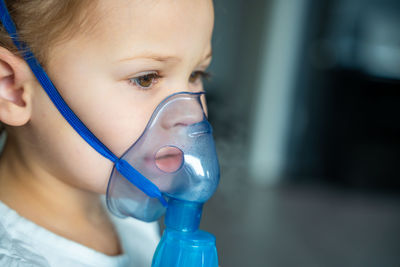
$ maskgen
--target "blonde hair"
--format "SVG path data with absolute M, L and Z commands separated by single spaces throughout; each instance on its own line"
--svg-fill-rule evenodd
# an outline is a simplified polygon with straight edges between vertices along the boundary
M 82 30 L 90 20 L 89 11 L 94 11 L 92 6 L 98 1 L 92 0 L 5 0 L 6 4 L 13 20 L 16 25 L 21 40 L 27 44 L 41 64 L 46 63 L 49 47 L 57 43 L 72 37 L 76 33 Z M 20 53 L 13 44 L 11 39 L 2 24 L 0 27 L 0 45 L 16 54 Z
M 90 16 L 94 9 L 97 1 L 93 0 L 4 0 L 7 6 L 10 14 L 17 28 L 20 40 L 27 44 L 36 57 L 44 67 L 46 64 L 49 48 L 58 43 L 73 37 L 74 34 L 81 32 L 91 23 L 94 16 Z M 20 51 L 15 47 L 10 37 L 0 22 L 0 46 L 7 49 L 15 54 L 20 55 Z M 5 129 L 0 121 L 0 135 Z

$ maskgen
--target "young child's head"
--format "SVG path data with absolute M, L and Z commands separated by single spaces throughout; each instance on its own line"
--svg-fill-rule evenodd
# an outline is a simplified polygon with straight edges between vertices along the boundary
M 199 91 L 203 90 L 201 78 L 211 59 L 211 38 L 213 26 L 213 6 L 211 0 L 68 0 L 6 1 L 21 36 L 41 62 L 58 90 L 70 107 L 93 133 L 117 156 L 121 156 L 140 135 L 158 103 L 167 96 L 177 91 Z M 105 193 L 113 162 L 104 158 L 84 141 L 70 126 L 57 110 L 32 73 L 25 61 L 18 55 L 5 31 L 1 27 L 0 46 L 0 119 L 8 134 L 7 146 L 2 159 L 12 161 L 17 170 L 48 184 L 63 184 L 92 192 Z

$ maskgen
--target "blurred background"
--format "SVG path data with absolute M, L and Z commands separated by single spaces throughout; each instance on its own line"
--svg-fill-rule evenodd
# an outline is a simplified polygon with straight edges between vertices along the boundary
M 219 190 L 206 205 L 201 228 L 216 234 L 221 267 L 250 266 L 400 266 L 400 6 L 400 0 L 268 0 L 263 1 L 219 0 L 215 2 L 216 21 L 213 42 L 213 62 L 210 69 L 213 76 L 207 84 L 210 119 L 214 127 L 221 167 L 221 180 Z

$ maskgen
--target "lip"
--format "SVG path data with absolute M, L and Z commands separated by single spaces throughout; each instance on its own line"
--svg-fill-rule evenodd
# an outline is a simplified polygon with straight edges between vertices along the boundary
M 168 146 L 161 148 L 156 154 L 155 160 L 155 164 L 160 170 L 165 172 L 168 173 L 172 173 L 176 171 L 182 166 L 183 160 L 183 153 L 179 148 L 172 146 Z
M 148 155 L 143 158 L 144 160 L 144 162 L 148 163 L 160 160 L 175 159 L 179 159 L 183 158 L 183 154 L 178 152 L 164 151 L 162 151 L 155 154 L 157 155 L 154 156 Z
M 155 157 L 155 160 L 161 160 L 170 158 L 174 158 L 178 157 L 180 158 L 182 156 L 181 153 L 169 153 L 171 152 L 164 153 L 162 152 L 157 154 L 157 157 Z

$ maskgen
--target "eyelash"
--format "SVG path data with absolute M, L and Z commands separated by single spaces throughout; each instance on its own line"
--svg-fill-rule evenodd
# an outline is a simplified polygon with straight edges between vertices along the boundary
M 130 84 L 139 88 L 139 89 L 146 90 L 150 89 L 154 84 L 158 82 L 159 79 L 164 78 L 156 72 L 151 72 L 135 77 L 131 78 L 128 80 Z M 211 77 L 211 73 L 204 71 L 194 71 L 189 78 L 189 82 L 193 83 L 197 82 L 199 79 L 203 80 L 207 80 Z M 141 78 L 142 79 L 147 79 L 151 78 L 150 85 L 148 86 L 143 86 L 139 84 Z M 195 77 L 197 78 L 194 81 L 190 81 L 191 78 Z
M 157 80 L 163 77 L 156 72 L 150 72 L 139 76 L 131 78 L 128 80 L 130 84 L 139 88 L 143 90 L 149 89 L 151 87 L 156 83 L 159 81 Z M 139 84 L 139 80 L 145 78 L 147 78 L 145 77 L 152 79 L 149 86 L 142 86 Z

